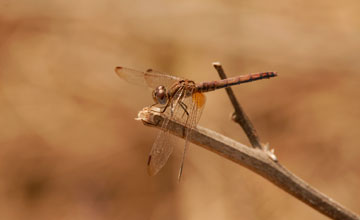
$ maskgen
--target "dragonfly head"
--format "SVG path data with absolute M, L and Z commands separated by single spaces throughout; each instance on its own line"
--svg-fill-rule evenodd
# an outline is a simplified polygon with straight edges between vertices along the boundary
M 168 101 L 168 94 L 166 90 L 165 86 L 159 85 L 161 86 L 159 86 L 153 91 L 152 95 L 155 102 L 158 103 L 162 105 L 166 105 Z

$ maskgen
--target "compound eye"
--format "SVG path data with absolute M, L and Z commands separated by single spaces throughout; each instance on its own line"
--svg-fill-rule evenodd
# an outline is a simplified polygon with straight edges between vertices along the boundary
M 155 98 L 157 103 L 164 105 L 167 103 L 168 99 L 166 91 L 166 88 L 164 86 L 161 86 L 157 87 L 154 93 L 154 98 Z

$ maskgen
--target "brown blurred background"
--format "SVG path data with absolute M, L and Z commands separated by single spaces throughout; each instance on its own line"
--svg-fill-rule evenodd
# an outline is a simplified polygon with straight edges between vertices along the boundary
M 233 87 L 236 94 L 258 131 L 263 142 L 269 142 L 283 165 L 321 191 L 355 212 L 360 213 L 360 147 L 360 73 L 360 2 L 355 0 L 335 1 L 248 1 L 111 1 L 11 1 L 1 0 L 0 8 L 0 219 L 328 219 L 252 172 L 192 144 L 186 159 L 183 181 L 177 184 L 177 176 L 184 140 L 175 139 L 177 147 L 169 162 L 157 176 L 149 177 L 146 172 L 147 156 L 158 131 L 133 120 L 142 107 L 152 104 L 151 91 L 122 81 L 114 74 L 114 66 L 121 65 L 141 70 L 152 68 L 198 81 L 219 79 L 210 63 L 220 60 L 229 76 L 262 71 L 278 71 L 279 77 Z M 207 94 L 207 104 L 199 124 L 246 144 L 247 140 L 239 126 L 228 120 L 233 110 L 224 90 Z

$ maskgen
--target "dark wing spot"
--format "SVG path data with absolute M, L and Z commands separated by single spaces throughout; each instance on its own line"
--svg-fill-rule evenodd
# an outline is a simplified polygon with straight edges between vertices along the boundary
M 148 160 L 147 165 L 149 166 L 152 158 L 150 154 Z

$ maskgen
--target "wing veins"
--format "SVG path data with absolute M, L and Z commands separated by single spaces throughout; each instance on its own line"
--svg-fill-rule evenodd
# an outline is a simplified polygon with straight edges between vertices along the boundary
M 177 108 L 178 103 L 182 97 L 184 90 L 184 88 L 178 90 L 175 94 L 173 98 L 175 98 L 174 102 L 174 106 L 170 107 L 170 111 L 172 111 L 170 117 L 165 118 L 161 127 L 161 130 L 158 135 L 154 143 L 150 152 L 148 163 L 148 172 L 150 175 L 154 175 L 160 171 L 161 169 L 166 163 L 168 159 L 172 152 L 173 146 L 171 145 L 167 145 L 167 141 L 169 140 L 168 135 L 169 137 L 169 129 L 167 129 L 167 127 L 169 123 L 175 116 L 179 108 Z

